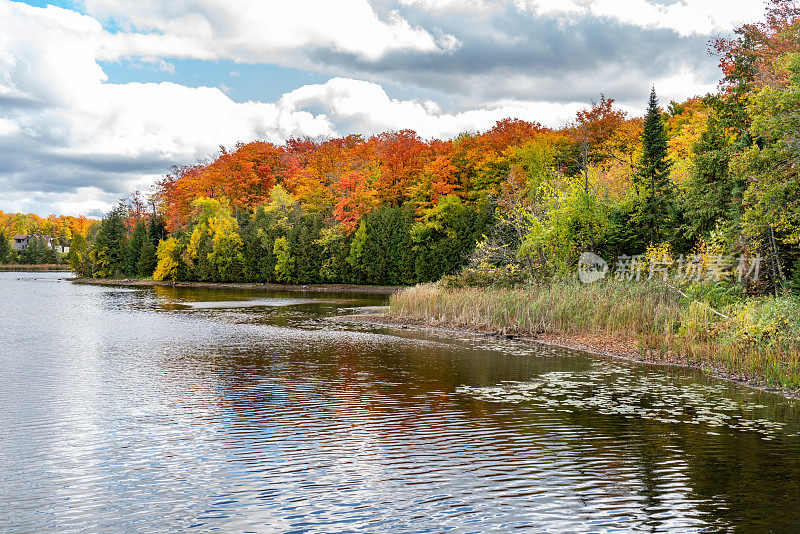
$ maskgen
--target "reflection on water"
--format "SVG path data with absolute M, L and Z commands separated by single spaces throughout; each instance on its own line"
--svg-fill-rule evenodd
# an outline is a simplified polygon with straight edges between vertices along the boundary
M 796 402 L 699 377 L 689 371 L 639 367 L 596 359 L 574 352 L 470 336 L 451 336 L 332 323 L 323 318 L 381 302 L 381 298 L 352 295 L 303 295 L 172 288 L 123 289 L 72 285 L 53 274 L 1 273 L 0 296 L 5 312 L 0 328 L 0 523 L 4 531 L 170 531 L 187 529 L 273 532 L 489 532 L 525 528 L 537 531 L 794 531 L 800 529 L 800 446 Z

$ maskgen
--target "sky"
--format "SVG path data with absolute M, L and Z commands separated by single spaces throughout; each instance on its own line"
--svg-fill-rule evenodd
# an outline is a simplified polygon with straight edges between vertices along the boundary
M 708 40 L 763 17 L 764 4 L 757 0 L 103 0 L 0 1 L 0 211 L 99 216 L 130 190 L 146 190 L 174 165 L 203 160 L 223 147 L 258 139 L 281 142 L 292 137 L 331 137 L 353 133 L 368 135 L 387 130 L 413 128 L 424 138 L 448 138 L 463 132 L 489 129 L 499 118 L 514 117 L 559 127 L 603 93 L 632 115 L 640 115 L 653 85 L 663 104 L 714 91 L 719 75 L 715 59 L 707 53 Z

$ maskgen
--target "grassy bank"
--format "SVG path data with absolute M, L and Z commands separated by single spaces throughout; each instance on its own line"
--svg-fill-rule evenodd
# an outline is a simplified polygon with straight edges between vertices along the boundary
M 429 324 L 454 326 L 535 336 L 543 334 L 572 335 L 589 335 L 633 343 L 643 355 L 678 357 L 693 365 L 714 367 L 735 376 L 789 389 L 800 389 L 800 303 L 793 297 L 743 297 L 719 287 L 691 288 L 687 297 L 672 289 L 658 283 L 624 283 L 609 281 L 588 285 L 575 282 L 556 282 L 519 289 L 469 288 L 449 289 L 437 284 L 420 285 L 400 291 L 391 298 L 389 315 L 395 318 L 421 321 Z
M 0 272 L 39 272 L 54 271 L 67 272 L 72 270 L 68 264 L 0 264 Z

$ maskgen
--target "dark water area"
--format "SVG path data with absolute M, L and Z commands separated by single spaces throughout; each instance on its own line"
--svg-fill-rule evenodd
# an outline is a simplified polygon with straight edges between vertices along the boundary
M 181 288 L 120 288 L 72 285 L 59 273 L 0 273 L 0 532 L 150 532 L 171 531 L 300 532 L 721 532 L 800 532 L 800 445 L 797 401 L 702 377 L 692 371 L 639 366 L 521 342 L 334 323 L 324 319 L 363 306 L 385 304 L 384 296 L 255 293 Z

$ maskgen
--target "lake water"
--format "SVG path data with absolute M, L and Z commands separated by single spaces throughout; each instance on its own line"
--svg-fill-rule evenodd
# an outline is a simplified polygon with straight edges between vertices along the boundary
M 0 531 L 9 532 L 251 531 L 256 532 L 484 532 L 723 531 L 800 532 L 800 446 L 797 402 L 673 369 L 644 367 L 519 342 L 332 323 L 325 317 L 352 312 L 352 308 L 385 303 L 385 296 L 286 294 L 171 288 L 115 288 L 75 285 L 59 279 L 64 273 L 0 273 Z

